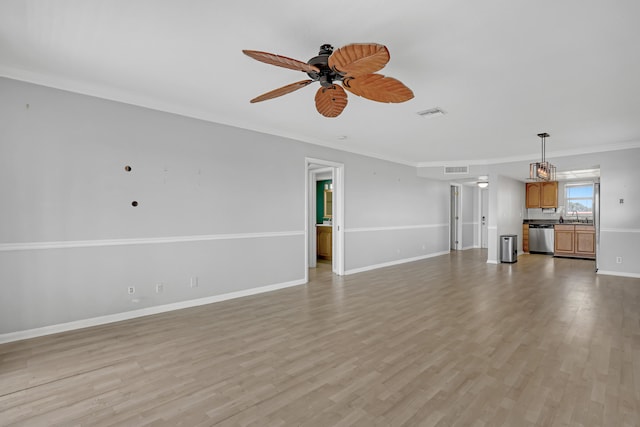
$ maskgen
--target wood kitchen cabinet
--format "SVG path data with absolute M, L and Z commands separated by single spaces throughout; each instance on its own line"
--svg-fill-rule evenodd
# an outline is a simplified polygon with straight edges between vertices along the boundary
M 557 208 L 558 204 L 558 181 L 549 181 L 547 182 L 532 182 L 526 184 L 526 208 Z
M 587 258 L 595 258 L 595 228 L 591 225 L 571 225 L 559 224 L 554 226 L 554 256 L 561 256 Z
M 558 181 L 552 181 L 550 182 L 542 182 L 541 190 L 540 203 L 540 208 L 557 208 L 558 204 Z
M 323 259 L 332 260 L 332 226 L 316 226 L 317 234 L 317 257 Z
M 529 252 L 529 224 L 523 224 L 522 231 L 523 251 L 524 252 Z
M 526 208 L 540 208 L 540 196 L 541 182 L 534 182 L 532 183 L 526 183 Z
M 576 255 L 587 258 L 595 258 L 595 228 L 592 226 L 575 225 L 575 249 Z
M 567 255 L 571 256 L 575 254 L 575 248 L 574 244 L 575 236 L 575 225 L 561 225 L 559 224 L 554 226 L 554 255 Z

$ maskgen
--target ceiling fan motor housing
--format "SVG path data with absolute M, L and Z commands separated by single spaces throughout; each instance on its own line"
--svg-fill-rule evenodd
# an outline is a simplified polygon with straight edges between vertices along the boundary
M 320 47 L 318 56 L 311 58 L 307 63 L 316 67 L 321 71 L 319 73 L 313 72 L 307 73 L 312 80 L 320 82 L 321 86 L 327 88 L 332 86 L 335 80 L 342 81 L 344 77 L 331 69 L 328 65 L 328 58 L 333 52 L 333 47 L 329 44 L 325 44 Z

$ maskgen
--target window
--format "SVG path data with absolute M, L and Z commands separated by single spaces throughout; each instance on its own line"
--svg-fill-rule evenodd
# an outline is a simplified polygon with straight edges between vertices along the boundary
M 567 184 L 565 188 L 566 194 L 566 216 L 570 218 L 576 217 L 577 218 L 593 218 L 593 184 L 589 183 L 590 184 Z

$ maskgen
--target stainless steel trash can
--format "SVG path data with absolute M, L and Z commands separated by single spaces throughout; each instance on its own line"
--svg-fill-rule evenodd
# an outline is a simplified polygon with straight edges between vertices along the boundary
M 501 235 L 500 238 L 500 257 L 501 263 L 513 263 L 517 262 L 517 235 Z

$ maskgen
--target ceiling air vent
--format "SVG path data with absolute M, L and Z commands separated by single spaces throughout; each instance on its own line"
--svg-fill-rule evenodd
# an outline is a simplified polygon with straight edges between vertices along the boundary
M 418 115 L 427 118 L 435 117 L 444 115 L 446 112 L 438 107 L 434 108 L 417 112 Z
M 469 172 L 469 166 L 445 166 L 444 169 L 444 173 L 445 175 L 452 174 L 468 174 Z

